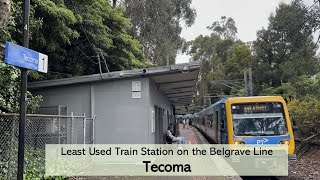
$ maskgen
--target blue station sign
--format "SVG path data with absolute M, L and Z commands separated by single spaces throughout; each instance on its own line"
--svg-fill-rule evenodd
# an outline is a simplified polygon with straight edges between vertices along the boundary
M 13 65 L 19 67 L 37 71 L 45 73 L 47 73 L 48 65 L 48 56 L 44 54 L 37 52 L 21 46 L 15 44 L 10 42 L 6 42 L 5 53 L 5 63 Z

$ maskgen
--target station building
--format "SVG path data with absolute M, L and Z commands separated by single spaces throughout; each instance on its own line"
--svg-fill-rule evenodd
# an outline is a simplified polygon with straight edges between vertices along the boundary
M 187 105 L 192 103 L 193 96 L 198 77 L 200 66 L 199 62 L 188 63 L 152 68 L 113 72 L 82 76 L 70 78 L 32 82 L 28 84 L 28 89 L 35 95 L 39 95 L 43 96 L 43 101 L 40 105 L 41 108 L 60 107 L 64 107 L 64 115 L 68 115 L 72 114 L 79 115 L 85 114 L 89 118 L 94 118 L 94 144 L 159 144 L 164 143 L 163 135 L 169 123 L 174 123 L 175 106 L 180 105 Z

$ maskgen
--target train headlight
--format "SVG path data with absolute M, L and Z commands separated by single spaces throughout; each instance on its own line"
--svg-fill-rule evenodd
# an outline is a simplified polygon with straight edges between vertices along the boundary
M 234 142 L 235 145 L 241 144 L 245 144 L 246 143 L 240 140 L 237 140 L 235 141 Z
M 281 144 L 285 144 L 289 145 L 290 143 L 290 141 L 288 140 L 282 140 L 278 143 Z

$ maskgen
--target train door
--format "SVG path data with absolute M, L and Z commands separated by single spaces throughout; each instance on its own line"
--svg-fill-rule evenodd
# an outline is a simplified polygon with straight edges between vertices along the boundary
M 206 129 L 206 127 L 205 123 L 206 123 L 205 119 L 205 115 L 203 115 L 202 120 L 202 129 L 205 133 Z
M 213 126 L 214 132 L 213 130 L 214 136 L 214 141 L 217 143 L 219 143 L 219 139 L 220 139 L 218 135 L 219 135 L 218 129 L 219 131 L 218 123 L 219 125 L 218 121 L 219 123 L 219 115 L 218 110 L 215 110 L 214 119 L 214 128 Z
M 226 144 L 228 143 L 228 139 L 227 124 L 225 105 L 223 104 L 221 105 L 220 122 L 220 134 L 221 144 Z

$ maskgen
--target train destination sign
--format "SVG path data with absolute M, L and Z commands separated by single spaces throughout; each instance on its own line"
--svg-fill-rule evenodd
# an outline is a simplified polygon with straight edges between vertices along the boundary
M 47 73 L 48 65 L 48 56 L 44 54 L 37 52 L 21 46 L 15 44 L 10 42 L 6 42 L 5 55 L 5 63 L 13 65 L 19 67 L 37 71 L 45 73 Z
M 257 105 L 245 105 L 244 107 L 244 111 L 247 112 L 253 112 L 260 111 L 264 112 L 265 111 L 269 111 L 269 107 L 265 104 L 261 104 Z

